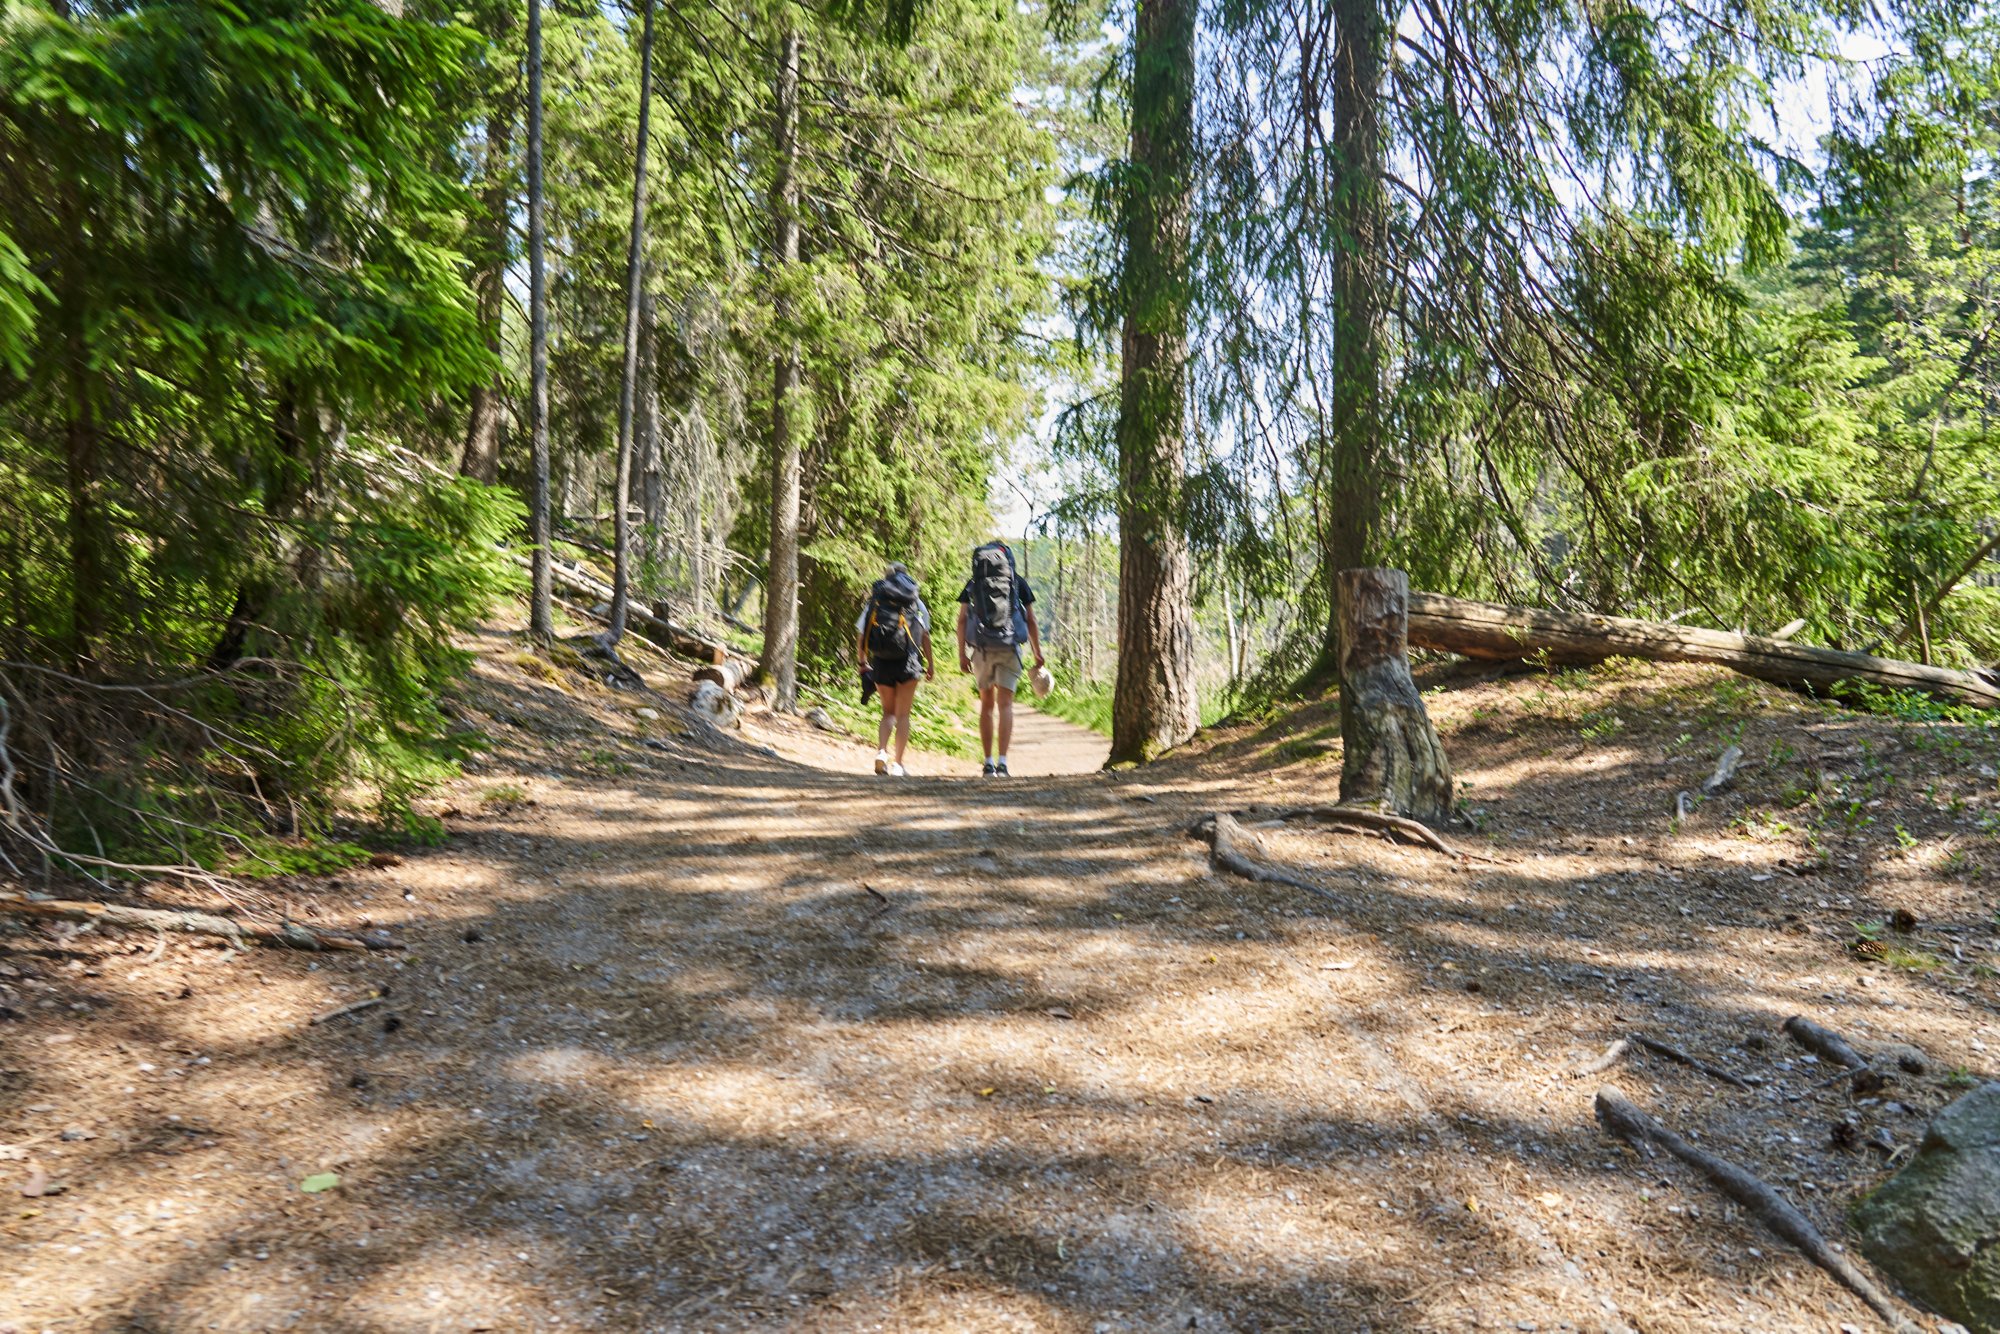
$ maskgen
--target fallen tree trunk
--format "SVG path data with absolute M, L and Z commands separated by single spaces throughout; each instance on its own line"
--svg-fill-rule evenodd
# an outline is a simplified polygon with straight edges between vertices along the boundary
M 723 663 L 729 659 L 731 652 L 726 644 L 707 638 L 635 605 L 628 608 L 628 618 L 646 638 L 677 654 L 711 664 Z M 552 561 L 551 571 L 553 583 L 595 601 L 609 603 L 612 589 L 577 568 Z M 529 562 L 517 557 L 515 562 L 525 568 Z M 590 612 L 597 619 L 608 620 L 608 616 Z
M 726 657 L 722 661 L 697 668 L 691 673 L 692 680 L 712 682 L 733 693 L 751 679 L 756 669 L 756 663 L 746 658 Z
M 1671 625 L 1628 618 L 1504 606 L 1414 591 L 1409 594 L 1408 641 L 1411 646 L 1489 661 L 1514 660 L 1544 653 L 1555 664 L 1589 664 L 1620 655 L 1654 661 L 1710 663 L 1786 687 L 1824 694 L 1840 683 L 1857 681 L 2000 710 L 2000 686 L 1986 676 L 1852 652 L 1795 645 L 1775 638 Z
M 288 921 L 278 925 L 261 924 L 192 910 L 152 909 L 109 903 L 32 898 L 14 893 L 0 892 L 0 912 L 51 919 L 89 922 L 128 928 L 216 936 L 237 941 L 252 940 L 299 949 L 321 951 L 353 951 L 401 948 L 384 938 L 354 936 L 307 927 Z

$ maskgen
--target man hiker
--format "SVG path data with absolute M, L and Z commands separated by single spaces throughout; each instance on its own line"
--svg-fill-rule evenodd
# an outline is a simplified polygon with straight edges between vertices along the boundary
M 909 738 L 911 711 L 919 680 L 933 680 L 934 670 L 929 612 L 920 595 L 918 585 L 902 563 L 892 563 L 873 587 L 857 622 L 857 660 L 863 664 L 863 678 L 880 697 L 882 711 L 878 729 L 878 753 L 873 764 L 876 775 L 905 776 L 903 761 Z M 889 751 L 892 728 L 894 732 L 894 759 Z
M 1012 734 L 1014 697 L 1023 668 L 1020 650 L 1024 641 L 1032 650 L 1037 671 L 1045 666 L 1038 625 L 1033 611 L 1034 595 L 1027 581 L 1015 569 L 1011 549 L 998 539 L 976 548 L 972 554 L 972 575 L 960 593 L 957 626 L 960 671 L 972 673 L 980 696 L 980 729 L 984 758 L 982 776 L 1008 776 L 1007 754 Z

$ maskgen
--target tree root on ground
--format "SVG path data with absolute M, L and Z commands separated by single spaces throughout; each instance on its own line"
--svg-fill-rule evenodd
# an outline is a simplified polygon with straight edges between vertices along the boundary
M 1644 1034 L 1634 1032 L 1630 1039 L 1648 1050 L 1694 1069 L 1715 1079 L 1739 1088 L 1748 1089 L 1755 1087 L 1752 1081 L 1727 1070 L 1709 1064 L 1670 1044 L 1658 1040 Z
M 312 951 L 361 951 L 371 949 L 394 949 L 402 947 L 380 935 L 358 936 L 303 926 L 290 920 L 273 926 L 198 911 L 154 909 L 109 903 L 32 898 L 19 894 L 0 891 L 0 913 L 153 930 L 222 937 L 234 941 L 240 948 L 246 940 Z
M 1571 1078 L 1580 1078 L 1600 1073 L 1618 1063 L 1636 1046 L 1663 1056 L 1732 1086 L 1749 1089 L 1755 1086 L 1755 1081 L 1707 1063 L 1672 1045 L 1637 1031 L 1616 1040 L 1598 1057 L 1574 1070 Z
M 1799 1015 L 1794 1015 L 1785 1020 L 1782 1029 L 1796 1044 L 1817 1055 L 1852 1070 L 1868 1068 L 1871 1062 L 1862 1056 L 1838 1034 Z
M 1211 862 L 1214 867 L 1257 882 L 1280 884 L 1300 889 L 1338 901 L 1339 896 L 1326 888 L 1282 871 L 1263 866 L 1251 860 L 1238 850 L 1235 839 L 1244 832 L 1234 817 L 1227 812 L 1218 812 L 1197 822 L 1189 831 L 1190 835 L 1208 841 L 1211 846 Z
M 1918 1327 L 1903 1315 L 1890 1298 L 1844 1256 L 1833 1250 L 1805 1216 L 1786 1199 L 1754 1175 L 1691 1144 L 1614 1091 L 1603 1088 L 1595 1098 L 1596 1117 L 1604 1131 L 1637 1147 L 1652 1144 L 1693 1168 L 1715 1188 L 1746 1211 L 1773 1234 L 1786 1241 L 1860 1297 L 1898 1334 L 1917 1334 Z

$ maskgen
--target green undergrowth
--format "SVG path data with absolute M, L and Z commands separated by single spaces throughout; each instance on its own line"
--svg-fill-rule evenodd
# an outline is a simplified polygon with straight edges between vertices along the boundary
M 913 702 L 911 721 L 911 747 L 966 759 L 980 759 L 975 696 L 966 677 L 942 676 L 919 686 Z M 826 681 L 805 701 L 823 706 L 838 725 L 863 740 L 872 742 L 877 734 L 880 715 L 879 699 L 873 697 L 865 704 L 860 703 L 858 679 L 850 677 L 839 681 Z
M 1056 689 L 1045 699 L 1028 698 L 1028 702 L 1037 710 L 1090 729 L 1108 737 L 1112 734 L 1115 682 L 1109 678 L 1093 681 L 1076 681 L 1056 672 Z M 1218 692 L 1202 691 L 1199 703 L 1200 726 L 1207 727 L 1214 725 L 1229 714 L 1230 704 L 1226 696 Z

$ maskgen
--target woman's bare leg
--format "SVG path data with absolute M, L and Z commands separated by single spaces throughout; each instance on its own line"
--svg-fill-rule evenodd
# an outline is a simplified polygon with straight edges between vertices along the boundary
M 897 687 L 897 710 L 895 722 L 895 763 L 902 764 L 908 743 L 914 697 L 919 683 L 913 680 Z

